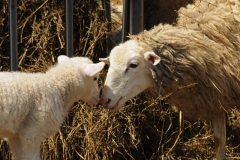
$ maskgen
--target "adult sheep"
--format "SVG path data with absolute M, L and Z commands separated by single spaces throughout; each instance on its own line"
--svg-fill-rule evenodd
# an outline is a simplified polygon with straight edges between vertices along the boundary
M 225 155 L 226 131 L 225 126 L 226 112 L 231 108 L 235 106 L 240 107 L 240 22 L 240 4 L 239 0 L 197 0 L 194 5 L 188 5 L 187 8 L 182 8 L 178 11 L 180 16 L 176 25 L 159 25 L 148 31 L 144 31 L 136 36 L 130 36 L 130 40 L 113 48 L 108 58 L 101 59 L 106 63 L 110 64 L 100 101 L 103 106 L 113 111 L 118 110 L 126 101 L 147 89 L 155 96 L 167 97 L 167 100 L 174 106 L 183 111 L 185 115 L 192 118 L 212 121 L 214 136 L 216 147 L 216 155 L 217 159 L 224 159 Z
M 83 57 L 79 57 L 69 58 L 65 56 L 58 56 L 58 63 L 44 73 L 33 73 L 11 72 L 1 72 L 0 77 L 0 137 L 6 138 L 9 143 L 13 157 L 13 159 L 20 160 L 40 160 L 40 146 L 42 141 L 49 136 L 53 135 L 57 132 L 69 109 L 76 101 L 81 100 L 89 103 L 90 104 L 96 104 L 99 100 L 98 77 L 99 72 L 102 70 L 105 64 L 101 62 L 95 64 L 94 65 L 90 59 Z

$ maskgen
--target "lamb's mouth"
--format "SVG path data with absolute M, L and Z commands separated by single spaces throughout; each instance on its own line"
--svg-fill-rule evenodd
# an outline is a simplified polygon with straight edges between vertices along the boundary
M 122 97 L 121 97 L 114 106 L 110 108 L 111 111 L 115 111 L 118 110 L 119 106 L 119 103 L 122 99 Z
M 87 102 L 91 105 L 94 105 L 98 103 L 99 101 L 100 100 L 94 97 L 93 96 L 89 102 Z

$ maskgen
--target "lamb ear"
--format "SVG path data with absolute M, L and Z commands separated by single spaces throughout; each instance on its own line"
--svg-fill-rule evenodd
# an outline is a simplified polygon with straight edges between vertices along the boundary
M 109 57 L 105 57 L 107 58 L 99 58 L 99 61 L 104 62 L 104 63 L 109 65 L 110 64 Z
M 161 58 L 152 51 L 147 51 L 149 52 L 144 53 L 144 59 L 148 61 L 148 62 L 154 64 L 152 65 L 156 65 L 160 62 Z
M 103 70 L 103 69 L 105 65 L 105 63 L 103 62 L 98 62 L 100 63 L 90 64 L 86 64 L 86 65 L 82 70 L 83 75 L 85 75 L 91 77 Z
M 58 60 L 58 64 L 63 64 L 69 61 L 69 57 L 68 57 L 64 55 L 60 55 L 59 57 L 58 55 L 57 62 Z

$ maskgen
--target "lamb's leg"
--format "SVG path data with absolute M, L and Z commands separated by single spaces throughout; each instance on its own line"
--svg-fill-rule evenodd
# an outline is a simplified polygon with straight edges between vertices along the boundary
M 15 135 L 11 135 L 13 136 L 9 136 L 8 141 L 12 155 L 12 160 L 21 160 L 21 156 L 22 150 L 21 142 L 19 136 Z
M 226 116 L 225 112 L 222 112 L 219 116 L 215 116 L 213 119 L 213 127 L 214 137 L 216 152 L 216 156 L 217 160 L 221 160 L 225 159 L 225 153 L 226 137 Z
M 40 147 L 42 139 L 36 127 L 38 125 L 34 123 L 31 122 L 33 121 L 28 121 L 19 131 L 19 136 L 21 140 L 22 148 L 22 159 L 25 160 L 40 160 Z

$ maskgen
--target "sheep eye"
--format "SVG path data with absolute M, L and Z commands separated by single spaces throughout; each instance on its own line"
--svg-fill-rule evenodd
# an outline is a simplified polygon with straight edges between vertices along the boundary
M 134 68 L 135 68 L 139 65 L 135 63 L 133 63 L 129 65 L 129 67 Z
M 125 74 L 129 69 L 130 68 L 136 68 L 138 65 L 138 63 L 131 63 L 125 71 Z
M 94 81 L 97 81 L 99 79 L 96 77 L 94 77 Z

